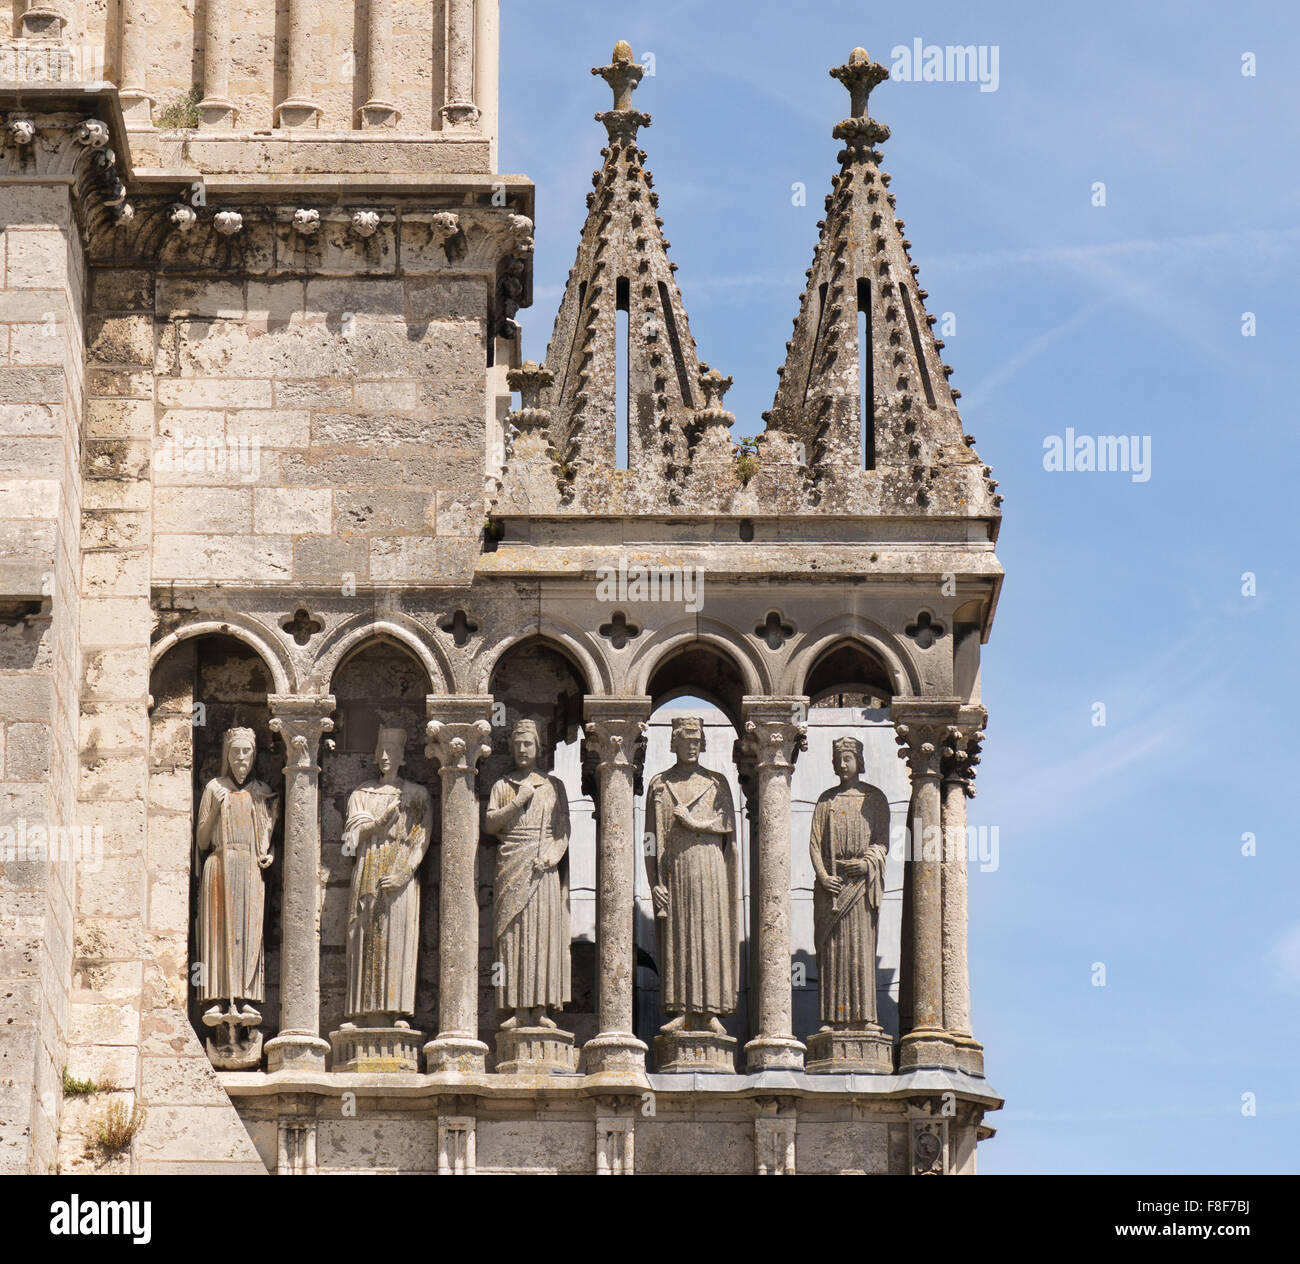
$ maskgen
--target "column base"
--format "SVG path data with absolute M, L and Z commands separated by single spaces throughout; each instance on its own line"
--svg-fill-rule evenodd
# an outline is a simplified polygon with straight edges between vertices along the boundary
M 630 1033 L 620 1032 L 603 1032 L 588 1040 L 582 1048 L 582 1070 L 589 1075 L 604 1073 L 632 1073 L 640 1075 L 645 1074 L 645 1058 L 648 1051 L 646 1044 Z
M 201 128 L 210 129 L 229 129 L 235 126 L 239 109 L 231 102 L 223 98 L 205 98 L 197 104 Z
M 329 1044 L 314 1033 L 298 1031 L 283 1031 L 265 1044 L 268 1071 L 273 1073 L 279 1071 L 325 1071 L 327 1056 L 330 1050 Z
M 284 101 L 277 107 L 274 113 L 275 126 L 279 128 L 299 128 L 315 124 L 322 111 L 318 105 L 306 99 L 292 99 Z
M 578 1057 L 573 1034 L 555 1028 L 541 1027 L 517 1027 L 499 1031 L 496 1037 L 497 1060 L 496 1071 L 502 1074 L 535 1075 L 548 1075 L 554 1072 L 572 1073 L 577 1071 Z
M 894 1070 L 894 1054 L 892 1038 L 878 1026 L 864 1027 L 857 1029 L 836 1029 L 816 1032 L 808 1037 L 809 1058 L 807 1069 L 809 1073 L 863 1073 L 892 1074 Z
M 904 1035 L 900 1040 L 898 1064 L 899 1072 L 926 1068 L 955 1069 L 957 1061 L 953 1038 L 941 1029 L 918 1029 Z
M 401 116 L 401 110 L 392 102 L 371 100 L 359 109 L 362 129 L 378 129 L 395 127 Z
M 805 1045 L 791 1036 L 759 1036 L 747 1043 L 744 1048 L 747 1071 L 752 1073 L 770 1070 L 787 1070 L 796 1071 L 804 1069 L 804 1056 L 807 1051 Z
M 429 1074 L 448 1073 L 469 1075 L 485 1073 L 488 1045 L 470 1036 L 440 1034 L 423 1047 L 426 1069 Z
M 129 131 L 153 127 L 152 108 L 155 99 L 143 89 L 133 87 L 120 89 L 119 96 L 124 120 Z
M 422 1033 L 407 1027 L 386 1027 L 374 1028 L 346 1026 L 331 1033 L 330 1040 L 333 1056 L 332 1069 L 339 1072 L 418 1073 L 420 1069 L 420 1052 L 424 1038 Z
M 735 1074 L 734 1058 L 737 1042 L 734 1037 L 717 1034 L 711 1031 L 683 1029 L 659 1034 L 654 1041 L 656 1070 L 660 1072 L 690 1072 Z
M 973 1075 L 984 1077 L 984 1060 L 982 1044 L 969 1036 L 960 1035 L 953 1037 L 955 1048 L 957 1069 Z

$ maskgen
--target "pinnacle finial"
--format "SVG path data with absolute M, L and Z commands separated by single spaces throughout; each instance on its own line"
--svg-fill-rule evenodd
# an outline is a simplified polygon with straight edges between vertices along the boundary
M 863 47 L 853 49 L 846 64 L 831 69 L 829 73 L 847 87 L 851 95 L 851 117 L 868 118 L 868 97 L 874 88 L 889 77 L 888 71 L 883 65 L 871 61 L 870 56 Z
M 632 93 L 645 73 L 645 68 L 634 61 L 632 48 L 627 41 L 619 40 L 614 47 L 611 64 L 601 67 L 593 67 L 591 73 L 603 77 L 614 94 L 613 109 L 617 111 L 631 110 Z

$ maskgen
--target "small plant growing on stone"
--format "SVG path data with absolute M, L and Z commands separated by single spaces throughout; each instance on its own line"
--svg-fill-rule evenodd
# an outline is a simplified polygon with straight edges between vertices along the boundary
M 203 94 L 201 86 L 195 83 L 188 93 L 174 100 L 158 112 L 157 125 L 160 129 L 195 129 L 199 127 L 201 120 L 198 106 Z
M 123 1099 L 115 1099 L 109 1105 L 103 1117 L 95 1122 L 94 1141 L 101 1153 L 107 1157 L 117 1154 L 128 1148 L 144 1122 L 146 1112 L 144 1107 L 133 1102 L 129 1112 Z
M 72 1076 L 65 1067 L 63 1074 L 63 1092 L 65 1097 L 72 1097 L 87 1096 L 102 1092 L 116 1091 L 116 1086 L 111 1084 L 100 1084 L 92 1079 L 79 1080 Z
M 758 454 L 757 437 L 741 437 L 736 444 L 736 469 L 742 485 L 747 485 L 757 472 L 760 466 L 760 460 Z

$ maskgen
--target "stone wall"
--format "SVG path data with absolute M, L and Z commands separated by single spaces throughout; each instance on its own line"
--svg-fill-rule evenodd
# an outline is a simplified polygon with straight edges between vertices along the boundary
M 6 928 L 0 950 L 0 987 L 7 1019 L 0 1031 L 0 1171 L 48 1170 L 54 1165 L 68 1027 L 75 873 L 67 838 L 48 840 L 48 833 L 95 823 L 77 810 L 76 787 L 78 640 L 81 574 L 77 535 L 82 496 L 83 302 L 86 269 L 69 191 L 63 184 L 0 183 L 4 291 L 0 301 L 0 570 L 0 864 L 0 922 Z

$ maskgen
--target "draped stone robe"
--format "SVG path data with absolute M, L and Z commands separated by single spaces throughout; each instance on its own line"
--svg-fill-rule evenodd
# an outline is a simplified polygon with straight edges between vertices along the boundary
M 819 878 L 836 875 L 844 881 L 838 896 L 832 896 L 819 881 L 814 893 L 815 941 L 818 961 L 821 1022 L 829 1024 L 868 1026 L 877 1023 L 875 978 L 878 911 L 882 895 L 890 825 L 888 800 L 880 789 L 859 780 L 847 786 L 836 786 L 820 795 L 813 813 L 810 841 L 811 860 Z M 866 859 L 871 867 L 866 877 L 851 877 L 841 872 L 841 862 L 848 859 Z
M 494 783 L 489 798 L 489 812 L 496 812 L 512 803 L 526 778 L 535 790 L 526 808 L 499 837 L 494 880 L 494 937 L 496 961 L 502 964 L 504 977 L 497 987 L 498 1008 L 560 1008 L 571 999 L 570 914 L 567 852 L 570 829 L 567 795 L 561 780 L 534 771 L 526 776 L 514 773 Z M 534 861 L 540 857 L 550 864 L 541 874 L 534 871 Z
M 699 765 L 691 770 L 671 769 L 652 778 L 647 791 L 646 832 L 652 835 L 659 883 L 668 889 L 668 915 L 655 918 L 659 934 L 661 1007 L 667 1013 L 731 1014 L 736 1009 L 739 971 L 738 851 L 733 800 L 725 777 Z M 717 831 L 705 834 L 688 829 L 674 819 L 676 807 L 686 807 L 692 819 Z
M 264 999 L 263 923 L 265 898 L 263 872 L 257 859 L 270 851 L 270 840 L 278 809 L 278 799 L 264 783 L 249 779 L 241 787 L 228 774 L 207 782 L 198 809 L 196 842 L 199 854 L 207 853 L 202 862 L 197 918 L 197 955 L 203 966 L 198 983 L 202 1002 L 237 999 L 258 1002 Z
M 374 781 L 362 785 L 349 796 L 343 843 L 349 853 L 355 848 L 356 862 L 351 884 L 347 938 L 347 991 L 345 1013 L 349 1020 L 370 1015 L 414 1015 L 418 955 L 420 891 L 417 874 L 395 891 L 383 891 L 378 884 L 384 877 L 420 863 L 427 847 L 433 819 L 429 792 L 419 784 L 399 779 L 393 786 Z M 375 822 L 395 798 L 401 803 L 396 817 L 381 832 L 363 833 L 363 828 Z

